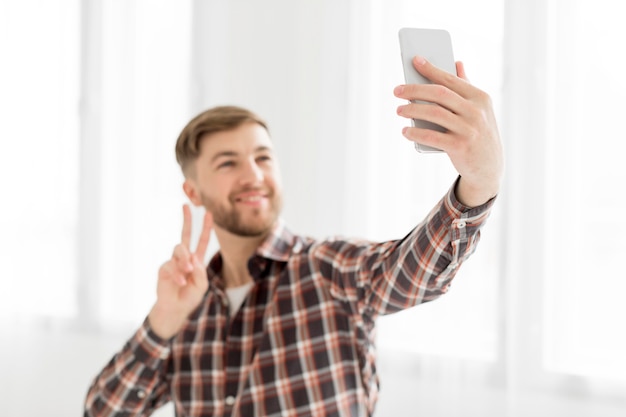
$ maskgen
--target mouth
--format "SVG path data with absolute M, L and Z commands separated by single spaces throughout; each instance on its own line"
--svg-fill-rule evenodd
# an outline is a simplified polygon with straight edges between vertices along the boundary
M 257 206 L 268 199 L 268 195 L 264 193 L 258 192 L 247 192 L 241 193 L 236 195 L 233 200 L 237 203 L 248 205 Z

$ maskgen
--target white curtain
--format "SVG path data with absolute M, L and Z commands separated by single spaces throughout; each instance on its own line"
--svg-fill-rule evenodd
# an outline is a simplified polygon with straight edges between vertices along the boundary
M 172 151 L 179 129 L 196 113 L 217 103 L 247 106 L 267 118 L 279 155 L 286 197 L 285 220 L 296 232 L 321 237 L 338 234 L 379 240 L 403 237 L 449 188 L 456 175 L 444 155 L 419 155 L 399 133 L 406 122 L 396 116 L 392 88 L 403 82 L 396 30 L 404 26 L 445 28 L 451 31 L 456 59 L 464 61 L 471 82 L 492 94 L 507 154 L 505 185 L 476 253 L 460 272 L 449 294 L 432 303 L 379 320 L 381 388 L 380 415 L 483 416 L 623 415 L 626 408 L 626 333 L 622 330 L 624 282 L 619 260 L 624 247 L 618 213 L 624 175 L 619 169 L 624 136 L 619 126 L 626 87 L 620 74 L 624 58 L 617 40 L 626 38 L 615 6 L 608 0 L 497 0 L 418 2 L 403 0 L 299 1 L 150 1 L 0 0 L 0 46 L 4 63 L 0 68 L 0 179 L 4 196 L 0 216 L 0 250 L 3 272 L 0 282 L 0 321 L 3 330 L 0 384 L 11 415 L 41 415 L 38 405 L 23 397 L 38 384 L 48 393 L 57 373 L 66 372 L 74 382 L 52 397 L 64 396 L 66 413 L 78 413 L 87 382 L 141 321 L 154 300 L 155 273 L 180 236 L 181 177 Z M 27 371 L 14 358 L 30 359 L 39 358 Z M 75 367 L 58 362 L 73 351 Z
M 549 84 L 546 159 L 546 176 L 548 183 L 544 190 L 546 213 L 546 251 L 545 326 L 544 333 L 546 350 L 544 360 L 551 371 L 626 379 L 626 332 L 620 330 L 620 319 L 626 317 L 626 286 L 622 260 L 626 227 L 618 218 L 624 202 L 622 191 L 626 176 L 621 167 L 626 135 L 621 128 L 625 110 L 626 80 L 621 69 L 626 67 L 626 55 L 618 51 L 626 33 L 618 13 L 613 12 L 613 1 L 556 2 L 550 12 L 554 16 L 560 16 L 550 33 L 552 42 L 549 46 L 548 78 Z
M 17 314 L 47 315 L 53 312 L 56 316 L 71 317 L 77 313 L 76 302 L 77 267 L 75 262 L 78 170 L 78 127 L 77 100 L 79 89 L 78 27 L 78 2 L 67 1 L 68 8 L 61 8 L 59 2 L 13 1 L 1 1 L 0 6 L 0 53 L 3 61 L 0 67 L 0 189 L 2 193 L 0 208 L 0 254 L 2 273 L 0 284 L 0 317 L 3 321 L 14 320 Z M 49 275 L 49 271 L 57 271 L 53 278 Z

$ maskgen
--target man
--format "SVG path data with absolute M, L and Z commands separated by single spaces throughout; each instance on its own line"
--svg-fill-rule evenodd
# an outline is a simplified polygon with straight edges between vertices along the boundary
M 376 317 L 432 300 L 445 292 L 462 262 L 475 250 L 481 228 L 498 193 L 503 167 L 501 145 L 489 97 L 467 82 L 462 64 L 457 64 L 458 76 L 450 75 L 417 56 L 414 61 L 416 69 L 435 84 L 398 86 L 393 92 L 399 99 L 429 101 L 436 105 L 408 103 L 397 108 L 400 116 L 431 121 L 447 128 L 447 133 L 405 127 L 403 134 L 410 140 L 445 150 L 460 175 L 456 182 L 427 218 L 402 240 L 379 243 L 345 240 L 316 240 L 292 234 L 279 219 L 282 197 L 279 172 L 266 124 L 250 111 L 235 107 L 217 107 L 198 115 L 183 129 L 176 146 L 177 159 L 185 176 L 184 191 L 194 205 L 207 208 L 203 228 L 195 251 L 190 247 L 191 217 L 189 206 L 184 207 L 182 239 L 158 273 L 157 300 L 142 326 L 95 379 L 87 395 L 85 416 L 145 416 L 167 401 L 174 401 L 177 416 L 371 416 L 374 410 L 378 392 L 373 331 Z M 206 267 L 202 264 L 212 229 L 221 248 Z

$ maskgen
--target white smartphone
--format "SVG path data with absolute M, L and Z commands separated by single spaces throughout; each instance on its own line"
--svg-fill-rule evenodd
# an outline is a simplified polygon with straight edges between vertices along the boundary
M 454 59 L 450 34 L 446 30 L 438 29 L 410 28 L 403 28 L 399 30 L 399 36 L 401 55 L 405 79 L 406 84 L 430 84 L 431 82 L 420 74 L 413 65 L 412 60 L 417 55 L 422 56 L 436 66 L 451 73 L 456 74 L 456 67 Z M 417 119 L 413 119 L 411 124 L 415 127 L 437 130 L 444 133 L 446 129 L 436 124 L 426 121 Z M 442 152 L 442 150 L 416 143 L 415 147 L 418 152 Z

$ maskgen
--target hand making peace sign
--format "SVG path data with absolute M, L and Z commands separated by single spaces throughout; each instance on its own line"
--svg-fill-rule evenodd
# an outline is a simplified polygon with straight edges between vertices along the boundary
M 190 208 L 186 203 L 183 207 L 183 226 L 181 238 L 181 243 L 175 246 L 171 259 L 164 263 L 159 270 L 157 288 L 157 300 L 149 316 L 150 325 L 156 334 L 164 338 L 172 337 L 179 331 L 189 315 L 200 303 L 208 288 L 208 282 L 206 270 L 203 262 L 208 245 L 213 222 L 211 213 L 207 211 L 204 217 L 202 231 L 195 252 L 191 252 L 190 246 L 191 234 L 191 213 Z

